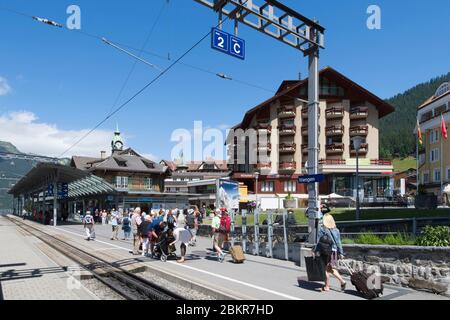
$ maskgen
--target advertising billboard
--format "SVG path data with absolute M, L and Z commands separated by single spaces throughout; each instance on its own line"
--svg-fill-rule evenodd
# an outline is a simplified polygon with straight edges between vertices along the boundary
M 217 184 L 218 184 L 217 189 L 217 204 L 218 208 L 239 209 L 240 193 L 239 182 L 228 180 L 222 179 L 218 179 Z

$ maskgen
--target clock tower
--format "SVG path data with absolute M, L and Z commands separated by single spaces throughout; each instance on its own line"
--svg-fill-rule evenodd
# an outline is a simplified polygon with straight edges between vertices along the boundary
M 123 151 L 124 144 L 118 126 L 117 126 L 115 131 L 114 136 L 111 142 L 112 152 L 113 153 L 119 151 Z

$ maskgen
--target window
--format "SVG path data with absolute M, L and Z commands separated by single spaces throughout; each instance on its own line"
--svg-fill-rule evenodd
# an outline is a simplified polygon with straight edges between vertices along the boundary
M 273 192 L 274 190 L 274 182 L 272 181 L 264 181 L 262 182 L 261 183 L 261 192 Z
M 129 178 L 128 177 L 118 176 L 116 178 L 116 187 L 120 189 L 128 189 Z
M 296 185 L 297 187 L 296 181 L 285 181 L 284 184 L 284 192 L 287 193 L 294 193 L 298 190 L 296 190 Z
M 433 144 L 439 142 L 439 134 L 440 134 L 439 130 L 434 130 L 430 132 L 430 144 Z
M 440 150 L 438 149 L 433 149 L 432 151 L 431 149 L 430 158 L 430 162 L 436 162 L 440 160 Z
M 448 167 L 446 171 L 447 173 L 447 180 L 450 180 L 450 167 Z
M 423 175 L 423 183 L 425 184 L 429 183 L 429 174 L 428 172 L 424 172 Z
M 434 172 L 434 182 L 440 182 L 441 180 L 441 171 L 439 169 L 435 169 Z
M 153 188 L 153 183 L 152 178 L 145 177 L 144 180 L 144 188 L 147 190 L 152 190 Z

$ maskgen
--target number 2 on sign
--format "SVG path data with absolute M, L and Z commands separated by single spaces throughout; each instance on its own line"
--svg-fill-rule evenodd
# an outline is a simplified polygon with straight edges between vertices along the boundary
M 222 48 L 224 48 L 224 43 L 225 41 L 223 37 L 219 36 L 218 39 L 219 41 L 218 46 Z

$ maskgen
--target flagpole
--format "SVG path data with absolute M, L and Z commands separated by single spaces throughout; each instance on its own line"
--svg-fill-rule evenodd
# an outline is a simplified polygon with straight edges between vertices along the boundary
M 440 146 L 440 150 L 441 170 L 440 168 L 441 174 L 440 173 L 441 183 L 441 194 L 443 190 L 443 179 L 444 175 L 443 162 L 443 144 L 444 136 L 442 131 L 441 133 Z M 441 121 L 444 121 L 443 115 L 441 112 Z M 445 125 L 445 122 L 444 123 Z
M 419 139 L 417 135 L 416 140 L 416 197 L 419 193 Z

